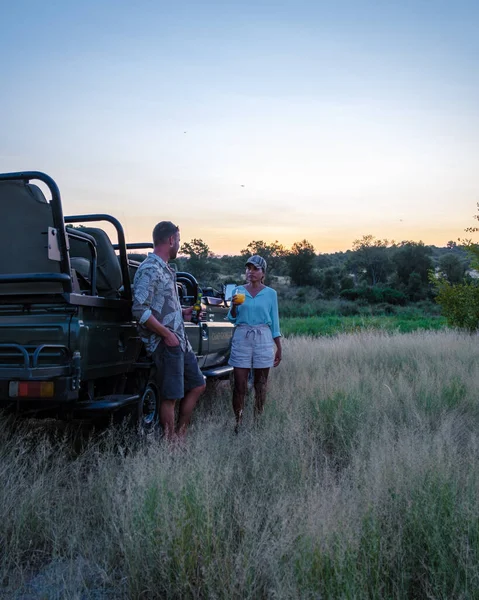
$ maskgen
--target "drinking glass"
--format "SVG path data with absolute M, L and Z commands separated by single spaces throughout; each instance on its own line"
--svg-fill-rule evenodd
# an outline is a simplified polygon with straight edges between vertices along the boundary
M 240 286 L 235 288 L 233 292 L 233 296 L 237 295 L 236 296 L 236 304 L 238 305 L 244 303 L 245 299 L 245 290 L 243 286 Z

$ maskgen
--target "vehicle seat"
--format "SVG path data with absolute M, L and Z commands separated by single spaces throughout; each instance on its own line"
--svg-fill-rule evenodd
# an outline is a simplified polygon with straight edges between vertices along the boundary
M 91 263 L 88 259 L 80 257 L 71 257 L 70 260 L 72 270 L 77 276 L 77 282 L 76 291 L 82 293 L 88 292 L 91 288 Z
M 19 180 L 0 181 L 0 203 L 2 214 L 0 221 L 0 273 L 5 274 L 24 274 L 61 273 L 61 266 L 59 261 L 50 259 L 48 255 L 48 229 L 54 227 L 53 216 L 51 206 L 38 186 Z M 0 289 L 0 294 L 28 294 L 63 293 L 63 287 L 60 283 L 38 282 L 24 283 L 1 284 Z
M 134 278 L 139 267 L 141 263 L 135 260 L 131 260 L 130 255 L 127 256 L 127 261 L 130 280 L 132 289 L 133 289 L 134 279 Z M 121 265 L 121 257 L 117 254 L 117 259 L 120 265 Z
M 97 285 L 98 295 L 108 298 L 119 298 L 122 284 L 122 276 L 121 269 L 109 237 L 104 230 L 98 228 L 86 227 L 82 227 L 81 231 L 94 237 L 97 243 Z M 88 244 L 72 238 L 70 238 L 70 258 L 72 266 L 83 277 L 89 280 L 90 276 L 90 269 L 91 253 Z
M 177 282 L 177 286 L 178 296 L 181 304 L 183 305 L 186 301 L 187 295 L 187 291 L 186 287 L 183 283 L 179 282 Z

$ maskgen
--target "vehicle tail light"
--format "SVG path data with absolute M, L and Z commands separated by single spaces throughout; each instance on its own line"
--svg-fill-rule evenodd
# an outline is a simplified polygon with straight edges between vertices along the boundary
M 54 396 L 54 382 L 48 381 L 11 381 L 9 384 L 9 397 L 20 397 L 24 398 L 33 397 L 39 398 L 37 397 L 45 398 Z

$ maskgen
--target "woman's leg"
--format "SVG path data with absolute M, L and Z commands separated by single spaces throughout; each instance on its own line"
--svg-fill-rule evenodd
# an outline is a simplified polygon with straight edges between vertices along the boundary
M 266 398 L 267 381 L 270 368 L 262 368 L 260 369 L 254 369 L 254 378 L 255 400 L 254 413 L 255 417 L 256 417 L 263 412 Z
M 234 380 L 233 403 L 233 408 L 236 419 L 236 431 L 241 422 L 244 408 L 245 397 L 246 395 L 249 370 L 248 368 L 244 368 L 234 367 Z

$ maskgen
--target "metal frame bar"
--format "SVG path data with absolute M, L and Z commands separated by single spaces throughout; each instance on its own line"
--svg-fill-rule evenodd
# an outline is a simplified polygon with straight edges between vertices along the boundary
M 123 228 L 120 222 L 113 216 L 106 214 L 88 214 L 86 215 L 76 215 L 66 216 L 64 219 L 66 223 L 74 223 L 91 222 L 106 221 L 112 224 L 116 229 L 118 237 L 118 247 L 120 255 L 120 265 L 122 273 L 123 283 L 126 297 L 130 302 L 132 299 L 131 284 L 129 276 L 128 267 L 125 236 Z
M 36 283 L 45 282 L 57 282 L 61 283 L 65 286 L 69 281 L 71 284 L 71 276 L 64 273 L 37 273 L 35 274 L 4 274 L 0 275 L 0 283 L 23 283 L 38 282 Z
M 151 242 L 145 242 L 141 243 L 128 243 L 126 244 L 126 248 L 127 250 L 140 249 L 153 249 L 154 247 L 153 243 Z M 117 250 L 119 249 L 119 245 L 117 244 L 113 244 L 113 248 Z
M 69 359 L 71 354 L 69 349 L 65 345 L 57 344 L 42 344 L 36 348 L 33 354 L 31 362 L 32 362 L 32 368 L 38 368 L 38 362 L 40 355 L 44 350 L 49 349 L 57 349 L 62 350 L 65 356 Z
M 26 347 L 18 344 L 1 343 L 0 350 L 10 349 L 18 352 L 23 358 L 23 365 L 13 366 L 11 365 L 5 366 L 0 363 L 0 379 L 4 380 L 8 378 L 29 380 L 41 378 L 46 378 L 70 375 L 71 368 L 70 364 L 49 366 L 38 366 L 38 361 L 41 353 L 45 350 L 50 348 L 62 350 L 67 358 L 70 352 L 66 346 L 53 344 L 43 344 L 37 347 L 31 356 Z M 0 361 L 2 357 L 0 354 Z
M 96 283 L 97 275 L 97 243 L 94 237 L 89 234 L 74 229 L 66 226 L 66 230 L 70 238 L 74 239 L 88 243 L 91 252 L 92 258 L 90 269 L 90 275 L 91 295 L 96 297 L 97 293 Z

